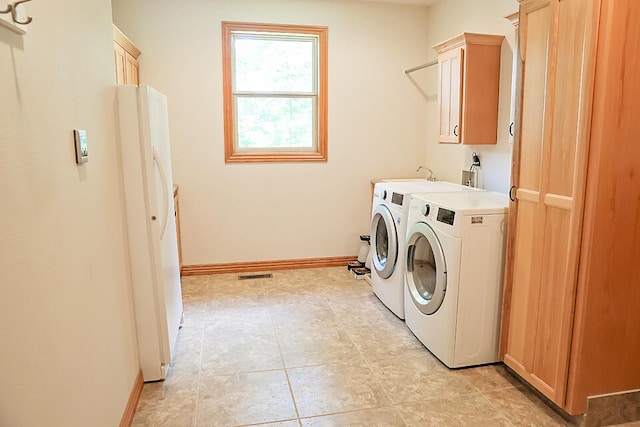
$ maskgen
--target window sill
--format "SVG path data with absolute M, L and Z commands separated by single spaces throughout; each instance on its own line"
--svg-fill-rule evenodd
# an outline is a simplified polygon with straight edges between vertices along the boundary
M 289 153 L 285 154 L 281 153 L 266 153 L 262 154 L 250 153 L 245 154 L 243 153 L 236 153 L 226 156 L 225 161 L 226 163 L 261 162 L 265 163 L 274 162 L 327 162 L 327 152 L 321 153 L 313 152 L 315 153 Z

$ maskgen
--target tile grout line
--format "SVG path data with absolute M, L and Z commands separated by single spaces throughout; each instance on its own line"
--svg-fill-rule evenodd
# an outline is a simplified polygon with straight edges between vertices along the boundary
M 492 408 L 494 408 L 495 411 L 499 413 L 502 418 L 506 420 L 509 424 L 509 425 L 513 426 L 515 425 L 511 419 L 511 418 L 506 415 L 501 408 L 497 407 L 485 394 L 486 390 L 478 390 L 479 393 L 482 398 L 487 401 Z M 497 389 L 500 390 L 504 390 L 508 389 L 508 387 L 503 389 Z M 496 391 L 494 390 L 487 390 L 490 391 Z
M 205 334 L 206 324 L 207 310 L 208 312 L 207 304 L 205 304 L 205 309 L 203 313 L 202 326 L 202 332 L 200 347 L 200 354 L 198 366 L 198 382 L 196 394 L 196 399 L 193 420 L 193 426 L 197 427 L 201 386 L 203 377 L 202 364 L 203 357 L 204 353 L 204 348 Z M 210 284 L 210 276 L 211 275 L 207 276 L 206 290 L 207 292 Z
M 398 414 L 406 426 L 408 422 L 403 415 L 403 411 L 398 409 L 403 405 L 415 403 L 420 401 L 404 402 L 397 402 L 393 399 L 391 397 L 389 393 L 384 386 L 375 373 L 369 362 L 365 357 L 361 349 L 357 346 L 348 330 L 342 321 L 342 319 L 336 314 L 330 301 L 325 298 L 326 301 L 334 314 L 340 323 L 354 345 L 361 355 L 366 365 L 373 374 L 374 380 L 380 387 L 388 398 L 391 405 L 378 407 L 379 408 L 394 408 L 398 410 Z M 511 425 L 513 425 L 509 419 L 500 411 L 499 412 L 501 417 L 507 421 Z M 474 385 L 465 380 L 470 385 L 472 390 L 476 388 Z M 476 390 L 472 393 L 467 394 L 474 394 L 480 391 Z M 482 394 L 481 396 L 486 400 L 488 400 Z M 373 290 L 371 290 L 372 294 Z
M 330 301 L 325 297 L 325 300 L 334 315 L 338 321 L 349 338 L 349 339 L 360 355 L 366 366 L 370 370 L 377 385 L 381 388 L 385 395 L 388 399 L 392 406 L 396 404 L 378 378 L 375 374 L 371 366 L 367 360 L 364 356 L 363 352 L 355 342 L 352 336 L 342 320 L 337 314 L 334 310 L 334 308 Z M 403 417 L 403 421 L 406 423 Z
M 340 410 L 332 413 L 312 415 L 301 417 L 293 391 L 291 379 L 287 370 L 326 365 L 326 363 L 312 364 L 306 364 L 299 366 L 287 366 L 285 363 L 281 342 L 284 337 L 280 337 L 284 332 L 277 326 L 281 324 L 276 321 L 278 310 L 278 305 L 270 304 L 272 297 L 276 298 L 276 302 L 281 293 L 279 290 L 281 286 L 276 287 L 278 288 L 264 287 L 261 289 L 255 289 L 254 294 L 260 294 L 260 305 L 266 308 L 267 320 L 272 327 L 282 366 L 281 368 L 262 370 L 258 372 L 273 372 L 283 369 L 287 381 L 293 405 L 297 415 L 297 424 L 301 426 L 303 421 L 317 417 L 321 417 L 335 415 L 379 409 L 389 408 L 393 408 L 399 418 L 406 423 L 405 417 L 402 416 L 401 405 L 408 402 L 402 402 L 394 403 L 385 387 L 382 385 L 381 381 L 372 368 L 378 360 L 377 358 L 365 357 L 363 355 L 375 355 L 375 352 L 365 352 L 363 347 L 359 347 L 354 340 L 354 335 L 359 336 L 354 332 L 347 328 L 348 323 L 348 317 L 344 318 L 338 316 L 336 310 L 342 306 L 338 295 L 323 293 L 318 293 L 314 295 L 324 300 L 328 308 L 335 318 L 338 326 L 347 336 L 350 342 L 355 348 L 362 361 L 359 365 L 367 368 L 374 373 L 372 380 L 381 388 L 388 399 L 389 405 L 375 406 L 368 408 L 361 408 L 354 410 Z M 511 421 L 510 417 L 506 416 L 506 412 L 498 408 L 494 402 L 491 402 L 486 393 L 493 391 L 495 389 L 486 390 L 482 390 L 476 387 L 474 383 L 467 378 L 464 378 L 465 382 L 469 382 L 472 387 L 476 389 L 476 393 L 486 402 L 489 401 L 489 407 L 493 408 L 499 415 L 500 419 L 504 421 L 509 425 L 514 425 Z M 204 359 L 204 350 L 201 346 L 202 351 L 199 356 L 200 362 L 197 389 L 194 419 L 196 424 L 198 423 L 197 417 L 199 410 L 198 402 L 204 388 L 205 371 L 202 370 L 202 362 Z M 206 336 L 206 314 L 212 313 L 212 308 L 207 304 L 201 326 L 202 328 L 201 333 Z M 294 418 L 290 418 L 277 421 L 261 421 L 264 422 L 291 422 L 296 421 Z M 496 388 L 495 390 L 509 389 L 514 388 L 514 386 Z M 246 426 L 260 425 L 260 423 L 255 424 L 246 424 Z M 303 286 L 295 289 L 298 290 L 305 290 Z M 343 286 L 347 289 L 350 289 L 350 284 Z M 283 288 L 288 288 L 286 280 Z M 209 278 L 209 287 L 211 287 L 211 278 Z M 329 282 L 332 283 L 340 280 L 336 279 Z M 204 336 L 201 345 L 204 346 Z M 344 361 L 335 364 L 345 363 Z M 237 375 L 235 374 L 225 374 L 228 375 Z M 343 295 L 342 301 L 346 295 Z
M 300 415 L 299 411 L 291 383 L 288 372 L 283 353 L 281 348 L 279 336 L 272 315 L 271 311 L 271 307 L 266 294 L 265 295 L 265 302 L 269 319 L 276 341 L 282 364 L 282 367 L 284 372 L 291 397 L 292 402 L 296 413 L 298 424 L 302 426 L 300 419 Z M 273 278 L 276 279 L 276 277 Z

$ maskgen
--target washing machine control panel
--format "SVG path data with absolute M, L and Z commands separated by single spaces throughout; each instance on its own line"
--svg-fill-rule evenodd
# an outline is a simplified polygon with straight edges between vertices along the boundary
M 438 209 L 437 217 L 437 221 L 453 226 L 454 224 L 455 217 L 455 213 L 454 211 L 442 208 Z
M 391 201 L 391 203 L 401 206 L 403 205 L 404 197 L 404 195 L 400 193 L 392 192 Z

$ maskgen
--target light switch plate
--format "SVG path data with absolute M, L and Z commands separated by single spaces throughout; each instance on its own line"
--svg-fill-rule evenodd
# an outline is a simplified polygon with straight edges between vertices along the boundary
M 85 130 L 74 130 L 74 137 L 76 153 L 76 164 L 82 164 L 88 162 L 88 152 L 87 135 Z

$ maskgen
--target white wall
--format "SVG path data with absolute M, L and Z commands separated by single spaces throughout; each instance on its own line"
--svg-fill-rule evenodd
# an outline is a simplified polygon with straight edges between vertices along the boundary
M 438 143 L 437 67 L 415 73 L 416 77 L 426 85 L 429 101 L 427 117 L 426 165 L 435 171 L 439 179 L 461 183 L 461 170 L 468 170 L 471 164 L 472 152 L 477 152 L 481 158 L 482 166 L 478 174 L 479 187 L 494 191 L 508 193 L 510 178 L 511 148 L 508 132 L 510 120 L 512 59 L 515 42 L 515 31 L 513 25 L 503 17 L 518 10 L 518 2 L 514 0 L 496 0 L 488 1 L 466 0 L 440 0 L 429 8 L 428 45 L 431 46 L 464 32 L 498 34 L 506 35 L 506 39 L 502 47 L 500 92 L 498 126 L 498 143 L 494 146 L 485 145 L 477 146 L 461 146 Z M 437 59 L 437 54 L 433 49 L 429 49 L 429 59 Z
M 138 370 L 138 364 L 128 275 L 124 252 L 123 216 L 114 127 L 114 73 L 110 2 L 106 0 L 32 1 L 25 6 L 33 19 L 26 35 L 20 36 L 0 27 L 0 213 L 0 364 L 2 371 L 0 382 L 0 426 L 113 426 L 119 423 Z M 86 129 L 89 137 L 90 163 L 80 167 L 75 164 L 72 131 L 75 127 Z
M 184 264 L 197 264 L 357 255 L 360 244 L 358 235 L 369 231 L 370 207 L 370 179 L 383 177 L 417 177 L 416 168 L 423 163 L 427 128 L 427 103 L 422 93 L 403 73 L 404 69 L 423 63 L 428 55 L 428 13 L 425 7 L 324 0 L 263 0 L 193 1 L 178 5 L 170 0 L 113 0 L 114 21 L 141 50 L 141 80 L 168 94 L 175 181 L 180 187 Z M 329 27 L 329 161 L 325 163 L 224 164 L 220 24 L 222 20 L 234 21 L 321 25 Z

